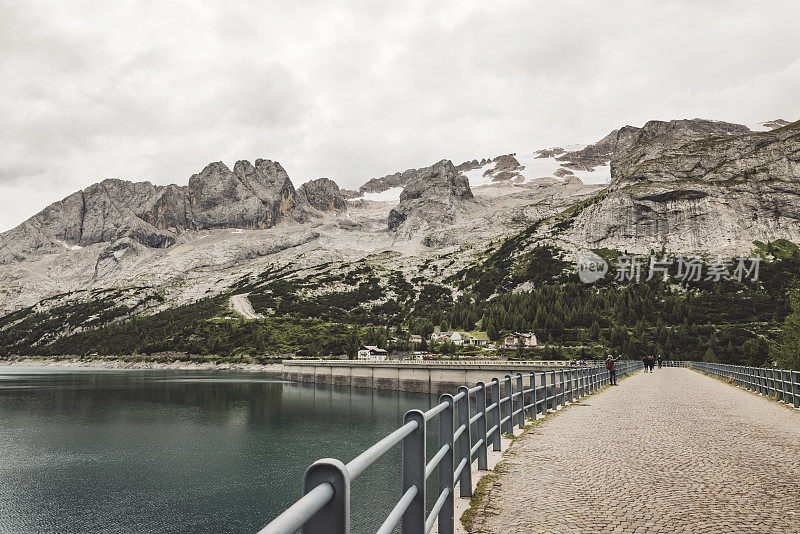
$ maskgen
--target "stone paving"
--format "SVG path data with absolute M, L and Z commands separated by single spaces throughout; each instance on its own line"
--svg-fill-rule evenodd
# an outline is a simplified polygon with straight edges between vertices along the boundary
M 637 532 L 756 533 L 800 532 L 800 412 L 684 368 L 665 368 L 650 374 L 638 373 L 548 419 L 517 440 L 506 455 L 505 467 L 483 502 L 472 532 L 501 534 L 539 532 Z

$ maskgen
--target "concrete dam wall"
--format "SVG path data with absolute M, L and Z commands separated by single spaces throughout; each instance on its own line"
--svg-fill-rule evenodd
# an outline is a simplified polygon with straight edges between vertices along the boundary
M 465 385 L 472 386 L 481 381 L 487 384 L 494 378 L 502 379 L 507 375 L 525 374 L 556 369 L 576 367 L 565 361 L 511 362 L 507 361 L 417 361 L 413 362 L 397 361 L 317 360 L 283 360 L 285 379 L 300 382 L 310 382 L 346 386 L 436 394 L 452 393 L 460 386 Z M 529 379 L 525 380 L 528 388 Z

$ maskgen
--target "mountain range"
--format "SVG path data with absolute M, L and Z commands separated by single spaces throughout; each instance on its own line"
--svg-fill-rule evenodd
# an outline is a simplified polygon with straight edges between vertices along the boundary
M 296 188 L 280 163 L 265 159 L 236 162 L 232 170 L 221 162 L 210 163 L 184 185 L 157 186 L 150 183 L 108 179 L 68 196 L 0 236 L 0 314 L 46 310 L 105 291 L 115 291 L 129 309 L 110 320 L 156 312 L 248 286 L 266 272 L 337 273 L 363 262 L 385 273 L 401 273 L 418 291 L 430 282 L 460 290 L 458 280 L 504 243 L 512 243 L 518 254 L 537 246 L 555 247 L 567 261 L 582 249 L 627 251 L 646 254 L 652 251 L 732 255 L 751 252 L 756 243 L 783 239 L 800 243 L 800 122 L 768 121 L 754 131 L 744 125 L 692 118 L 617 128 L 593 145 L 558 147 L 470 160 L 457 164 L 447 160 L 365 181 L 358 191 L 342 190 L 327 177 L 309 181 Z M 309 290 L 315 294 L 338 290 L 339 282 Z

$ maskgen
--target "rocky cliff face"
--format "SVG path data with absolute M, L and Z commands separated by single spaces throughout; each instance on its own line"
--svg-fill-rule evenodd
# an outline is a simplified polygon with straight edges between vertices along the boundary
M 303 183 L 298 191 L 298 195 L 300 202 L 305 204 L 316 210 L 326 212 L 343 212 L 347 210 L 347 202 L 337 184 L 328 178 L 322 178 Z
M 182 232 L 223 228 L 266 229 L 284 220 L 305 220 L 308 206 L 318 211 L 342 212 L 346 205 L 336 185 L 329 180 L 316 182 L 305 188 L 300 198 L 288 175 L 279 163 L 259 158 L 254 165 L 247 161 L 238 161 L 232 171 L 221 162 L 212 163 L 190 178 L 188 186 L 155 186 L 148 182 L 132 182 L 114 179 L 104 180 L 53 204 L 17 227 L 0 235 L 0 264 L 22 261 L 37 255 L 57 253 L 101 243 L 110 243 L 123 238 L 150 248 L 160 248 L 172 246 Z M 108 249 L 107 253 L 112 254 L 119 251 Z
M 0 235 L 0 264 L 24 260 L 35 254 L 62 252 L 116 239 L 130 234 L 138 241 L 151 247 L 161 247 L 173 244 L 175 236 L 154 226 L 136 215 L 137 211 L 143 208 L 151 198 L 161 195 L 164 190 L 147 182 L 132 182 L 109 179 L 73 194 L 61 201 L 55 203 L 17 227 Z
M 725 252 L 750 250 L 755 240 L 766 241 L 782 238 L 800 242 L 800 121 L 769 132 L 751 132 L 746 127 L 711 121 L 650 121 L 642 128 L 625 127 L 619 131 L 611 163 L 612 181 L 609 187 L 576 216 L 571 229 L 572 239 L 590 248 L 613 248 L 645 253 L 651 250 Z
M 187 192 L 189 203 L 197 228 L 204 229 L 227 227 L 257 229 L 269 228 L 282 220 L 293 211 L 297 204 L 296 192 L 290 179 L 279 163 L 258 158 L 253 166 L 249 161 L 237 161 L 232 172 L 222 162 L 210 163 L 201 173 L 194 175 L 190 178 Z
M 473 197 L 467 178 L 458 172 L 450 160 L 443 160 L 429 167 L 419 170 L 401 193 L 399 205 L 390 211 L 388 219 L 388 228 L 405 236 L 421 231 L 452 223 L 460 213 L 464 212 L 468 204 L 472 202 Z

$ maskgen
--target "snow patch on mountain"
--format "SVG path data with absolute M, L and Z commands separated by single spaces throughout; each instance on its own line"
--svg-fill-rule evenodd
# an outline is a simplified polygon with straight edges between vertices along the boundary
M 401 194 L 404 188 L 402 187 L 394 187 L 378 193 L 365 193 L 356 199 L 362 199 L 370 201 L 383 202 L 399 202 Z
M 524 154 L 513 155 L 523 168 L 519 172 L 521 179 L 511 181 L 515 183 L 528 183 L 540 178 L 550 177 L 560 181 L 564 179 L 555 172 L 561 169 L 580 179 L 584 184 L 603 185 L 611 182 L 610 167 L 608 163 L 595 167 L 593 171 L 580 170 L 563 167 L 563 161 L 559 161 L 555 157 L 541 158 L 537 157 L 538 152 Z M 484 175 L 486 171 L 494 166 L 493 161 L 481 166 L 462 173 L 469 179 L 470 187 L 481 187 L 497 183 L 491 175 Z M 572 145 L 569 150 L 580 150 L 581 145 Z

